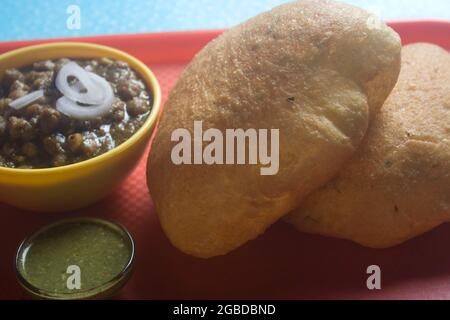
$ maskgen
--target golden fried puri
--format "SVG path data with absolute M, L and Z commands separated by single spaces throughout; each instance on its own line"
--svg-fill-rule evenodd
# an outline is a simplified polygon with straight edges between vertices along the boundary
M 402 67 L 398 83 L 373 123 L 362 146 L 355 156 L 336 178 L 306 198 L 298 209 L 288 216 L 287 220 L 303 231 L 348 239 L 369 247 L 387 247 L 396 245 L 431 229 L 442 223 L 450 220 L 450 54 L 446 51 L 432 44 L 415 44 L 404 47 L 402 51 Z
M 369 123 L 392 89 L 398 77 L 401 46 L 399 36 L 372 14 L 349 5 L 323 0 L 305 0 L 280 6 L 231 29 L 207 45 L 194 59 L 184 72 L 171 93 L 161 118 L 148 163 L 148 184 L 162 227 L 173 245 L 186 253 L 200 257 L 208 257 L 225 254 L 264 232 L 269 226 L 298 205 L 300 199 L 329 180 L 343 165 L 355 151 L 366 132 Z M 178 128 L 187 128 L 192 135 L 194 120 L 203 121 L 203 129 L 216 128 L 223 132 L 229 128 L 279 129 L 279 171 L 274 175 L 261 175 L 260 169 L 263 165 L 173 164 L 170 152 L 176 143 L 171 140 L 171 134 Z

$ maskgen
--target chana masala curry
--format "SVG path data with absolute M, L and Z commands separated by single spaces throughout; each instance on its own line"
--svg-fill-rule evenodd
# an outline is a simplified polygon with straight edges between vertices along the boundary
M 100 155 L 120 145 L 134 134 L 143 124 L 150 113 L 153 99 L 150 91 L 140 77 L 126 62 L 113 60 L 108 58 L 84 59 L 62 59 L 39 61 L 25 67 L 8 69 L 0 77 L 0 167 L 31 169 L 58 167 L 83 161 Z

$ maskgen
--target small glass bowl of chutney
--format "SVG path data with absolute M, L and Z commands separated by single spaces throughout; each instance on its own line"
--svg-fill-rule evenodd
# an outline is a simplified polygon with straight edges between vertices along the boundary
M 74 218 L 63 220 L 42 228 L 21 243 L 17 251 L 15 263 L 17 277 L 21 285 L 31 297 L 39 299 L 69 300 L 92 299 L 104 299 L 112 297 L 117 291 L 123 287 L 130 277 L 134 262 L 135 248 L 133 238 L 122 225 L 95 218 Z

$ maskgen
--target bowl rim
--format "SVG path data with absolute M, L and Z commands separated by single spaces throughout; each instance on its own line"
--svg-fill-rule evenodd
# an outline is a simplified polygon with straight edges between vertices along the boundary
M 152 108 L 147 118 L 141 127 L 129 138 L 121 144 L 106 152 L 98 156 L 80 162 L 58 167 L 30 169 L 9 168 L 0 166 L 0 174 L 36 175 L 47 174 L 60 174 L 64 172 L 76 170 L 89 166 L 98 164 L 108 160 L 124 152 L 143 138 L 147 132 L 151 131 L 156 124 L 161 108 L 161 89 L 158 80 L 150 68 L 140 60 L 133 56 L 121 50 L 107 46 L 92 43 L 80 42 L 63 41 L 61 42 L 56 42 L 33 45 L 20 48 L 0 54 L 0 61 L 10 58 L 18 54 L 31 54 L 35 51 L 58 49 L 65 47 L 70 48 L 86 49 L 92 51 L 103 51 L 105 55 L 120 56 L 125 61 L 135 66 L 132 69 L 140 75 L 147 85 L 152 93 Z M 88 53 L 85 57 L 89 57 Z
M 130 276 L 134 266 L 136 254 L 136 247 L 135 242 L 130 232 L 120 223 L 99 218 L 93 217 L 75 217 L 64 219 L 54 222 L 42 227 L 22 240 L 16 251 L 14 259 L 14 267 L 16 276 L 21 286 L 30 294 L 41 299 L 63 300 L 86 299 L 91 299 L 104 294 L 110 294 L 118 290 L 123 286 Z M 22 269 L 19 265 L 21 261 L 22 254 L 27 244 L 31 243 L 32 240 L 51 229 L 63 225 L 73 223 L 92 223 L 105 226 L 120 234 L 129 244 L 130 256 L 127 262 L 119 273 L 104 283 L 96 287 L 89 289 L 76 291 L 72 293 L 54 293 L 35 286 L 27 280 L 26 276 L 22 273 Z

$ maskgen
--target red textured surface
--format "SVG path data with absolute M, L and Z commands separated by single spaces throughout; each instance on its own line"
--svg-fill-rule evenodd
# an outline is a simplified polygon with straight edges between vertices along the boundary
M 20 241 L 38 228 L 61 218 L 76 216 L 96 216 L 120 222 L 128 228 L 136 240 L 137 250 L 135 271 L 130 281 L 117 297 L 125 299 L 204 298 L 262 298 L 285 299 L 320 298 L 429 299 L 450 298 L 450 257 L 447 246 L 450 241 L 450 226 L 446 225 L 395 248 L 380 250 L 367 249 L 346 241 L 299 233 L 282 222 L 276 223 L 262 236 L 226 256 L 203 260 L 187 256 L 172 247 L 160 228 L 145 182 L 145 158 L 142 163 L 121 187 L 103 201 L 91 207 L 75 212 L 60 214 L 39 214 L 20 210 L 0 204 L 0 299 L 19 299 L 25 297 L 16 281 L 13 268 L 13 257 Z M 186 64 L 206 42 L 218 35 L 220 31 L 193 32 L 92 37 L 75 39 L 113 46 L 133 54 L 151 67 L 160 81 L 165 97 Z M 401 34 L 404 43 L 423 41 L 433 42 L 450 50 L 450 22 L 403 22 L 390 24 Z M 382 270 L 382 291 L 373 292 L 366 289 L 366 267 L 372 264 L 378 264 Z M 0 43 L 0 53 L 19 47 L 45 41 L 29 41 L 25 42 Z

